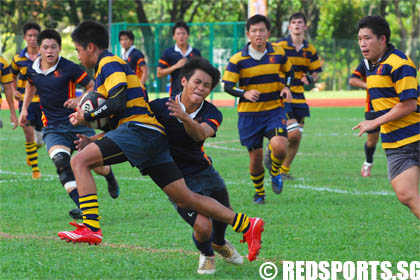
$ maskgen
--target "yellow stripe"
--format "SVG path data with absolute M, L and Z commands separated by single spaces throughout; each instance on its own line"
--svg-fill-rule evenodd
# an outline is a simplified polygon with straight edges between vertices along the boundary
M 390 97 L 388 98 L 379 98 L 372 100 L 372 104 L 375 111 L 380 111 L 388 109 L 390 109 L 396 105 L 396 104 L 400 103 L 400 99 L 397 97 Z
M 91 208 L 93 209 L 89 209 L 83 210 L 83 215 L 87 215 L 91 214 L 98 215 L 98 208 Z
M 419 120 L 420 122 L 420 113 L 414 112 L 413 112 L 408 115 L 404 117 L 399 119 L 382 125 L 381 128 L 381 133 L 389 133 L 396 130 L 406 127 L 410 125 L 416 124 L 416 123 L 420 125 Z
M 255 175 L 250 174 L 251 179 L 254 180 L 258 180 L 264 177 L 264 173 L 262 173 L 259 175 L 253 176 Z
M 95 228 L 100 228 L 100 226 L 99 221 L 92 220 L 86 219 L 84 219 L 83 222 L 84 223 L 89 225 Z
M 90 195 L 85 197 L 81 197 L 79 198 L 79 202 L 83 202 L 95 199 L 96 200 L 97 200 L 97 196 L 95 193 L 94 195 Z
M 414 89 L 416 92 L 418 85 L 416 78 L 416 77 L 411 76 L 407 76 L 403 78 L 397 81 L 396 80 L 395 87 L 394 87 L 397 93 L 399 94 L 405 90 Z
M 141 84 L 139 78 L 135 75 L 127 75 L 127 84 L 128 84 L 127 88 L 134 88 L 141 87 Z
M 81 203 L 80 205 L 81 209 L 87 208 L 90 207 L 98 207 L 98 202 L 93 202 L 89 203 Z
M 240 70 L 240 77 L 243 78 L 251 78 L 257 76 L 270 74 L 274 74 L 279 72 L 279 64 L 262 64 L 264 65 L 253 66 L 255 67 L 245 68 Z
M 238 83 L 239 79 L 239 74 L 237 73 L 226 70 L 224 73 L 223 78 L 223 80 L 235 83 L 235 84 Z
M 418 134 L 404 139 L 391 143 L 382 143 L 382 147 L 385 149 L 390 148 L 396 148 L 412 143 L 419 141 L 420 141 L 420 134 Z
M 283 107 L 283 101 L 279 99 L 280 100 L 275 100 L 264 102 L 240 102 L 238 105 L 238 112 L 258 112 L 272 110 L 281 107 Z
M 115 87 L 116 86 L 121 83 L 127 83 L 127 75 L 123 72 L 114 72 L 113 74 L 109 75 L 106 79 L 104 83 L 105 87 L 107 90 L 108 91 Z
M 290 103 L 297 104 L 306 104 L 306 99 L 292 99 L 292 102 Z
M 371 75 L 367 77 L 368 88 L 387 88 L 392 86 L 393 85 L 391 77 L 388 75 Z
M 234 230 L 236 231 L 237 228 L 240 220 L 241 220 L 242 217 L 243 219 L 243 215 L 242 213 L 238 213 L 237 216 L 237 218 L 234 225 L 233 226 Z

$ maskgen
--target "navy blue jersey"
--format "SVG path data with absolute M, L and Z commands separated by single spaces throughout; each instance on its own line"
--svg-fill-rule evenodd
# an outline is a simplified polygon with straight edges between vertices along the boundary
M 146 63 L 145 58 L 142 52 L 139 50 L 135 48 L 129 53 L 127 61 L 125 60 L 129 65 L 131 69 L 135 72 L 139 79 L 141 79 L 142 75 L 142 71 L 140 67 L 147 64 Z
M 43 115 L 42 119 L 44 126 L 58 124 L 58 123 L 69 122 L 69 114 L 73 113 L 74 109 L 69 109 L 64 106 L 65 101 L 76 96 L 76 84 L 80 84 L 85 87 L 91 80 L 85 71 L 78 65 L 69 60 L 61 57 L 58 63 L 55 67 L 49 69 L 46 75 L 42 73 L 38 73 L 34 68 L 38 65 L 39 57 L 34 63 L 32 67 L 28 69 L 28 81 L 36 87 L 39 94 Z
M 212 165 L 211 159 L 204 151 L 204 141 L 196 142 L 191 137 L 186 131 L 182 123 L 174 117 L 169 115 L 171 113 L 165 104 L 169 98 L 162 98 L 160 99 L 156 99 L 150 103 L 151 108 L 158 120 L 165 128 L 168 139 L 171 155 L 184 176 L 196 173 Z M 204 101 L 202 106 L 194 120 L 200 123 L 206 123 L 212 127 L 215 132 L 214 136 L 223 119 L 222 114 L 214 105 L 206 101 Z
M 182 54 L 178 51 L 175 50 L 175 46 L 166 49 L 159 60 L 158 67 L 167 68 L 171 66 L 176 64 L 177 62 L 183 58 Z M 169 92 L 170 96 L 174 96 L 182 92 L 182 88 L 180 80 L 181 68 L 174 71 L 170 74 L 171 80 L 171 86 Z M 187 52 L 185 57 L 189 58 L 195 56 L 201 56 L 200 51 L 192 47 L 191 50 Z

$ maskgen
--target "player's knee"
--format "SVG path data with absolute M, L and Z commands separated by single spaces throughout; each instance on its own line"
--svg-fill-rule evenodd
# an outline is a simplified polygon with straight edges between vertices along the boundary
M 405 191 L 400 191 L 396 192 L 397 197 L 402 204 L 409 206 L 411 206 L 412 202 L 416 201 L 415 200 L 414 197 L 407 192 Z
M 60 181 L 62 184 L 66 189 L 71 188 L 75 186 L 75 179 L 70 163 L 70 154 L 66 151 L 62 150 L 57 152 L 52 155 L 52 160 L 55 164 L 57 173 L 59 176 Z
M 207 218 L 203 219 L 197 219 L 195 223 L 193 228 L 196 234 L 198 240 L 206 241 L 210 239 L 212 231 L 212 225 L 211 221 Z

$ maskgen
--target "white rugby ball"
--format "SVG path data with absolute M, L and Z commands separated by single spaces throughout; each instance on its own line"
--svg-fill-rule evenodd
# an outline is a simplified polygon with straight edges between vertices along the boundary
M 84 94 L 81 99 L 79 105 L 81 109 L 85 112 L 90 112 L 96 109 L 102 105 L 105 101 L 106 99 L 100 94 L 94 91 L 92 91 Z M 108 120 L 107 116 L 103 118 L 97 119 L 93 121 L 89 122 L 90 127 L 97 129 L 101 129 L 105 127 L 107 124 Z

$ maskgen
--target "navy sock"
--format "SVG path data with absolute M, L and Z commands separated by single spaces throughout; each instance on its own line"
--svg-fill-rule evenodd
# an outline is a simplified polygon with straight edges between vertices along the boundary
M 195 237 L 193 231 L 192 237 L 197 249 L 206 256 L 214 256 L 214 252 L 211 246 L 211 244 L 210 240 L 207 241 L 203 243 L 198 241 Z
M 218 245 L 223 246 L 225 243 L 225 233 L 227 226 L 227 224 L 213 220 L 213 225 L 212 242 Z
M 107 181 L 108 182 L 113 181 L 115 178 L 112 170 L 110 167 L 110 172 L 109 174 L 105 176 L 105 178 Z
M 368 163 L 373 163 L 373 156 L 376 149 L 376 146 L 370 147 L 367 146 L 367 143 L 365 143 L 364 147 L 365 151 L 366 161 Z
M 74 202 L 78 208 L 80 208 L 79 201 L 79 195 L 77 189 L 77 188 L 73 190 L 69 193 L 69 195 Z

